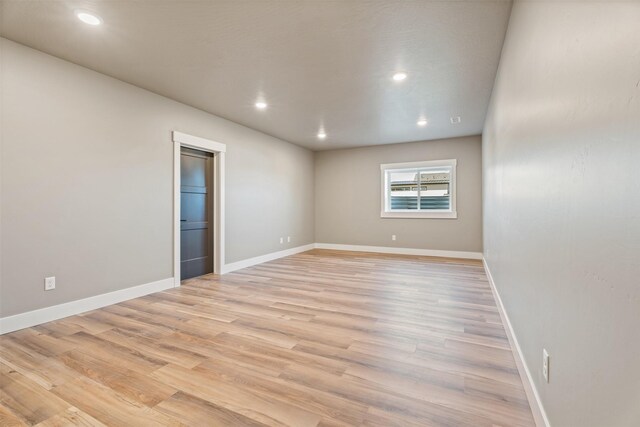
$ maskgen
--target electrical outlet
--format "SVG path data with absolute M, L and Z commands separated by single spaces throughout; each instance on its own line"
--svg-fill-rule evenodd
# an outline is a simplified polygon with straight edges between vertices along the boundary
M 280 244 L 283 244 L 284 242 L 284 238 L 282 237 L 280 237 Z
M 55 277 L 48 277 L 46 278 L 45 279 L 45 291 L 54 290 L 56 285 L 55 284 Z
M 289 236 L 287 236 L 287 242 L 290 243 L 291 241 L 291 237 Z
M 549 355 L 546 349 L 543 349 L 543 375 L 547 383 L 549 382 Z
M 396 235 L 392 235 L 391 237 L 392 241 L 396 241 Z

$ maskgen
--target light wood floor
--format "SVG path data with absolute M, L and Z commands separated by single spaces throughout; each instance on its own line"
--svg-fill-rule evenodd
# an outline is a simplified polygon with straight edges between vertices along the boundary
M 231 273 L 221 277 L 212 275 L 184 282 L 181 287 L 13 333 L 0 337 L 0 425 L 86 425 L 301 426 L 533 426 L 533 420 L 500 318 L 480 262 L 315 250 Z

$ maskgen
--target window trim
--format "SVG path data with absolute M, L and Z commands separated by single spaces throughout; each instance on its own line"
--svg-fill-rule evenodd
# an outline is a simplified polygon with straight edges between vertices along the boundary
M 457 219 L 457 210 L 456 195 L 457 197 L 456 184 L 457 179 L 456 174 L 457 159 L 444 159 L 442 160 L 432 160 L 426 161 L 383 164 L 380 165 L 381 173 L 381 181 L 380 185 L 381 193 L 381 218 L 421 218 L 444 219 Z M 444 167 L 451 167 L 450 198 L 450 209 L 446 210 L 398 210 L 392 211 L 388 209 L 389 204 L 388 193 L 387 173 L 394 170 Z

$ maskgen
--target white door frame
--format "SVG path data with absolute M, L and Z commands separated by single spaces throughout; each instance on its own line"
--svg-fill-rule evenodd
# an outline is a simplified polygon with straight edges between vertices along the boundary
M 213 205 L 214 221 L 213 228 L 214 265 L 213 272 L 221 275 L 225 259 L 225 239 L 224 235 L 225 225 L 225 159 L 226 145 L 218 142 L 176 131 L 172 131 L 172 138 L 174 145 L 174 211 L 173 216 L 174 228 L 173 232 L 174 258 L 173 270 L 175 287 L 180 286 L 180 174 L 180 147 L 186 147 L 208 152 L 214 154 L 214 192 Z

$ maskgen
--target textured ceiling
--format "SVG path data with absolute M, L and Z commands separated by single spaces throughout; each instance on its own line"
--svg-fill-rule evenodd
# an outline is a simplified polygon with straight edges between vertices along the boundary
M 453 137 L 481 133 L 511 8 L 511 1 L 307 1 L 245 0 L 223 1 L 85 1 L 67 0 L 61 1 L 3 0 L 0 4 L 0 32 L 2 36 L 280 138 L 316 150 Z M 72 12 L 78 8 L 89 10 L 103 18 L 104 24 L 94 28 L 79 21 Z M 408 79 L 395 83 L 391 77 L 396 70 L 407 71 Z M 262 96 L 270 106 L 259 112 L 253 105 Z M 315 136 L 322 125 L 329 136 L 322 142 Z M 415 125 L 420 115 L 429 119 L 426 128 Z M 450 116 L 461 116 L 461 124 L 450 124 Z

